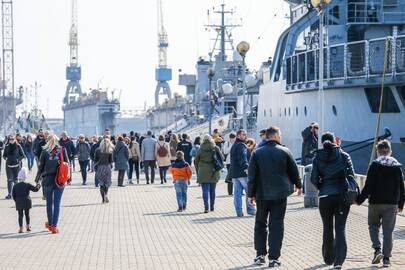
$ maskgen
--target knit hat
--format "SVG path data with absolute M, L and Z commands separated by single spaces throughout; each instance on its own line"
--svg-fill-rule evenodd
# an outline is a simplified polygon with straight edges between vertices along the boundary
M 22 167 L 19 172 L 18 174 L 18 178 L 19 182 L 25 182 L 25 181 L 27 177 L 26 168 L 24 167 Z

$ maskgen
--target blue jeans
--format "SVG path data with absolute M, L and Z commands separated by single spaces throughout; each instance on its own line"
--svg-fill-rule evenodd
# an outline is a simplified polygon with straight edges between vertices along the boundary
M 26 154 L 28 166 L 29 171 L 31 171 L 34 163 L 34 156 L 33 152 L 27 152 Z
M 254 215 L 256 211 L 254 205 L 250 204 L 248 200 L 247 191 L 247 187 L 248 179 L 247 177 L 244 177 L 240 178 L 234 178 L 232 179 L 234 188 L 234 205 L 237 216 L 243 214 L 242 195 L 244 189 L 245 191 L 246 197 L 246 201 L 247 213 L 251 215 Z
M 215 193 L 216 187 L 216 183 L 202 183 L 201 185 L 202 189 L 204 205 L 205 210 L 208 210 L 209 208 L 210 207 L 212 211 L 213 210 L 215 205 L 215 199 L 216 195 Z
M 83 183 L 85 184 L 87 180 L 87 169 L 89 165 L 89 160 L 82 160 L 84 161 L 79 161 L 79 162 L 81 173 Z
M 45 186 L 44 188 L 44 192 L 46 200 L 47 215 L 48 219 L 48 223 L 56 227 L 58 222 L 59 217 L 61 200 L 64 189 L 65 188 L 59 188 L 55 186 Z
M 176 192 L 176 196 L 178 204 L 179 209 L 183 209 L 186 208 L 187 202 L 187 194 L 188 184 L 186 180 L 177 180 L 176 182 L 175 180 L 174 187 Z

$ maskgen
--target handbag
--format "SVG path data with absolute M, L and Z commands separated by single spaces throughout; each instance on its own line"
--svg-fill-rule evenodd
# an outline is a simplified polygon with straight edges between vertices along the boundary
M 348 169 L 345 163 L 345 183 L 343 193 L 343 201 L 344 205 L 349 206 L 355 204 L 360 194 L 360 189 L 354 175 L 348 174 Z
M 63 152 L 63 148 L 61 147 L 59 148 L 60 152 L 56 174 L 55 182 L 58 187 L 61 188 L 67 183 L 70 177 L 70 168 L 69 163 L 64 161 Z

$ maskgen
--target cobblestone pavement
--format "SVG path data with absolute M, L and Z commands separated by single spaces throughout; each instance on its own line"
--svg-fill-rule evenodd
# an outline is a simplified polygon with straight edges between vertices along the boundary
M 190 188 L 188 208 L 186 212 L 176 213 L 175 193 L 171 184 L 146 186 L 143 179 L 139 185 L 118 188 L 115 181 L 110 193 L 110 203 L 106 205 L 101 204 L 99 192 L 92 185 L 84 186 L 79 185 L 79 176 L 76 172 L 73 185 L 66 188 L 63 196 L 60 223 L 61 234 L 53 235 L 44 230 L 43 226 L 46 216 L 44 205 L 40 192 L 33 194 L 33 207 L 31 215 L 33 231 L 29 233 L 18 234 L 17 213 L 12 202 L 3 199 L 6 194 L 4 173 L 0 178 L 0 269 L 50 269 L 54 270 L 65 269 L 199 269 L 262 269 L 252 265 L 252 259 L 255 255 L 253 247 L 253 235 L 254 217 L 236 218 L 231 197 L 226 195 L 226 187 L 224 183 L 219 184 L 217 191 L 217 202 L 215 211 L 204 215 L 200 189 L 194 182 Z M 283 265 L 280 269 L 327 269 L 321 259 L 321 238 L 322 231 L 320 217 L 317 209 L 303 209 L 302 198 L 293 196 L 289 200 L 286 222 L 285 237 L 281 260 Z M 347 225 L 348 257 L 345 265 L 345 269 L 375 269 L 370 266 L 371 251 L 366 219 L 367 207 L 353 207 Z M 395 244 L 392 269 L 405 269 L 405 217 L 398 217 L 395 233 Z

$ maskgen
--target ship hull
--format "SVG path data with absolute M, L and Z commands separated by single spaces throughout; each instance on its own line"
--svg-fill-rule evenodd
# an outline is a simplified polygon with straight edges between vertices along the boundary
M 288 93 L 282 89 L 286 89 L 285 81 L 273 82 L 268 81 L 261 87 L 260 92 L 258 118 L 258 126 L 259 130 L 267 127 L 273 125 L 280 127 L 282 131 L 282 140 L 292 151 L 295 157 L 300 158 L 302 143 L 301 131 L 307 127 L 312 122 L 319 122 L 318 110 L 319 106 L 318 95 L 318 91 L 305 91 Z M 324 98 L 325 118 L 324 126 L 321 130 L 334 132 L 337 136 L 341 137 L 345 144 L 358 142 L 375 137 L 377 118 L 377 114 L 372 113 L 363 87 L 356 88 L 332 89 L 328 89 L 324 91 Z M 395 87 L 391 87 L 401 112 L 399 113 L 383 113 L 381 119 L 381 127 L 378 133 L 380 135 L 384 134 L 384 128 L 389 128 L 392 133 L 392 141 L 394 148 L 394 156 L 398 158 L 402 164 L 405 164 L 405 146 L 400 139 L 405 137 L 405 125 L 403 125 L 405 118 L 405 105 L 398 96 Z M 359 173 L 365 173 L 370 159 L 371 147 L 366 148 L 352 153 L 354 163 Z

